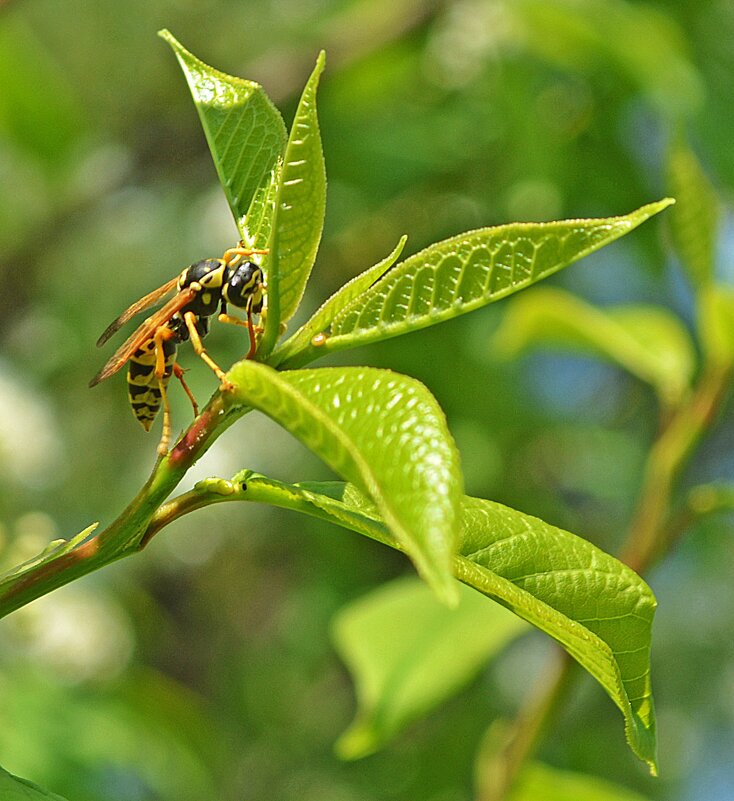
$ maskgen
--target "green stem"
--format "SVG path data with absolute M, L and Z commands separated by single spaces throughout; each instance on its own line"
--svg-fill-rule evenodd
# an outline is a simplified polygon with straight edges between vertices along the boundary
M 543 682 L 536 685 L 509 730 L 503 733 L 503 746 L 497 751 L 491 727 L 486 738 L 488 745 L 486 757 L 478 759 L 476 782 L 477 786 L 476 801 L 503 801 L 529 755 L 534 752 L 553 718 L 565 700 L 576 679 L 582 672 L 576 662 L 561 648 L 556 648 L 553 656 L 543 668 Z M 548 692 L 548 687 L 552 687 L 554 692 Z
M 628 537 L 622 548 L 620 559 L 641 575 L 672 546 L 680 532 L 681 521 L 671 516 L 670 508 L 675 482 L 701 438 L 713 422 L 725 396 L 732 373 L 731 366 L 709 365 L 705 369 L 689 400 L 672 413 L 650 452 L 645 469 L 643 483 L 637 509 L 630 526 Z M 476 801 L 502 801 L 506 799 L 523 766 L 534 754 L 543 733 L 580 673 L 570 658 L 564 657 L 559 667 L 543 670 L 535 688 L 517 715 L 503 749 L 477 766 L 481 782 Z
M 173 491 L 188 470 L 226 428 L 248 410 L 244 407 L 234 407 L 226 394 L 217 392 L 207 406 L 166 456 L 158 460 L 148 480 L 124 511 L 109 526 L 99 533 L 38 561 L 30 567 L 6 578 L 0 584 L 0 618 L 28 603 L 78 578 L 142 549 L 150 539 L 146 533 L 166 497 Z
M 690 400 L 674 414 L 651 449 L 646 466 L 637 510 L 630 527 L 628 538 L 621 551 L 620 559 L 639 573 L 644 573 L 669 547 L 671 538 L 668 533 L 671 502 L 676 480 L 687 463 L 694 449 L 714 419 L 729 385 L 731 367 L 715 365 L 706 368 Z

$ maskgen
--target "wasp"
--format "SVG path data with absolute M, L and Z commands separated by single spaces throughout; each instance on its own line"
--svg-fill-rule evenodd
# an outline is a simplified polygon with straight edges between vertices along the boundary
M 159 410 L 163 405 L 163 429 L 157 452 L 163 456 L 167 453 L 171 435 L 171 419 L 167 388 L 172 374 L 180 381 L 193 406 L 195 417 L 198 413 L 197 402 L 183 378 L 184 371 L 176 361 L 177 347 L 189 339 L 195 351 L 216 375 L 224 387 L 229 386 L 224 372 L 208 354 L 202 342 L 209 330 L 209 318 L 220 308 L 219 321 L 248 327 L 250 346 L 246 358 L 253 358 L 257 344 L 253 315 L 262 313 L 265 294 L 264 274 L 261 267 L 249 259 L 254 255 L 265 254 L 269 251 L 248 249 L 241 243 L 236 247 L 228 249 L 221 258 L 204 259 L 185 268 L 179 275 L 134 303 L 109 325 L 96 343 L 99 348 L 131 318 L 161 301 L 168 294 L 175 291 L 174 295 L 144 321 L 113 355 L 90 382 L 90 388 L 110 377 L 127 363 L 128 399 L 134 414 L 145 430 L 149 430 Z M 227 312 L 227 304 L 246 310 L 246 320 L 231 316 Z

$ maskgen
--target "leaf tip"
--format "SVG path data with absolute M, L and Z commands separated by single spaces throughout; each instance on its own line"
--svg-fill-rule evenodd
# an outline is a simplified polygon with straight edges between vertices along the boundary
M 167 28 L 162 28 L 157 33 L 158 36 L 166 41 L 173 46 L 175 46 L 179 44 L 173 35 Z
M 456 609 L 460 603 L 459 584 L 451 573 L 440 571 L 434 568 L 430 572 L 424 569 L 419 571 L 422 577 L 426 582 L 434 593 L 438 600 L 450 609 Z
M 364 721 L 355 720 L 352 724 L 338 739 L 335 744 L 334 749 L 338 757 L 346 761 L 361 759 L 375 752 L 379 745 L 379 738 L 373 728 Z
M 649 217 L 654 215 L 676 203 L 675 198 L 670 197 L 666 197 L 658 201 L 644 206 L 640 210 Z

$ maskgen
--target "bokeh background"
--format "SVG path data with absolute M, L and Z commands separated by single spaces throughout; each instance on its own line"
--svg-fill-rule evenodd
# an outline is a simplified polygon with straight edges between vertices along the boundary
M 329 186 L 324 240 L 304 306 L 310 312 L 332 289 L 381 258 L 407 233 L 408 252 L 462 230 L 511 221 L 623 214 L 666 193 L 666 152 L 673 132 L 683 127 L 724 200 L 734 183 L 734 1 L 632 2 L 620 0 L 120 0 L 4 0 L 0 13 L 0 562 L 8 567 L 97 520 L 109 523 L 138 489 L 154 462 L 156 434 L 145 435 L 128 410 L 122 375 L 89 391 L 87 383 L 108 356 L 93 347 L 99 333 L 125 306 L 200 258 L 221 253 L 237 237 L 185 84 L 171 51 L 154 33 L 165 26 L 205 62 L 262 83 L 289 121 L 319 48 L 328 51 L 319 102 Z M 268 509 L 247 507 L 204 510 L 169 527 L 143 552 L 36 602 L 0 623 L 0 765 L 77 801 L 281 801 L 457 801 L 471 797 L 472 762 L 482 733 L 494 717 L 515 710 L 551 648 L 542 635 L 525 636 L 456 698 L 378 754 L 354 763 L 339 762 L 331 748 L 354 712 L 353 690 L 329 640 L 330 620 L 343 605 L 410 568 L 402 557 L 351 533 Z M 512 363 L 497 360 L 490 341 L 505 308 L 501 303 L 442 326 L 343 356 L 342 360 L 388 367 L 422 379 L 440 400 L 461 450 L 468 492 L 506 503 L 582 535 L 613 552 L 623 540 L 657 418 L 652 391 L 615 369 L 577 356 L 539 352 Z M 625 746 L 620 715 L 598 686 L 584 682 L 540 752 L 552 765 L 598 774 L 661 801 L 730 801 L 734 796 L 734 595 L 731 519 L 719 515 L 696 527 L 649 579 L 660 603 L 653 647 L 653 678 L 660 719 L 661 779 L 651 780 Z M 690 293 L 666 244 L 666 226 L 657 220 L 551 280 L 595 303 L 653 302 L 692 320 Z M 329 478 L 327 470 L 267 421 L 252 415 L 228 432 L 185 481 L 252 468 L 284 480 Z M 687 473 L 686 483 L 733 475 L 731 417 L 722 421 Z M 219 325 L 208 340 L 212 353 L 226 365 L 244 351 L 236 330 Z M 211 375 L 186 348 L 181 357 L 196 395 L 205 400 L 214 389 Z M 731 232 L 724 220 L 719 268 L 732 271 Z M 175 423 L 188 421 L 187 400 L 173 393 Z

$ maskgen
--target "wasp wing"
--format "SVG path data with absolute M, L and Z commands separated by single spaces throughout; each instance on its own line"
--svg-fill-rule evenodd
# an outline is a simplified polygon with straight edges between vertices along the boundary
M 138 328 L 113 355 L 99 372 L 90 382 L 89 386 L 92 387 L 116 373 L 129 359 L 141 345 L 153 337 L 157 329 L 166 323 L 179 311 L 194 299 L 197 293 L 195 289 L 188 287 L 181 291 L 141 324 Z
M 117 332 L 124 324 L 134 316 L 148 308 L 157 302 L 165 295 L 176 288 L 177 283 L 179 279 L 176 277 L 148 294 L 134 303 L 127 309 L 114 321 L 105 330 L 99 338 L 96 344 L 98 348 L 105 344 L 111 336 Z

